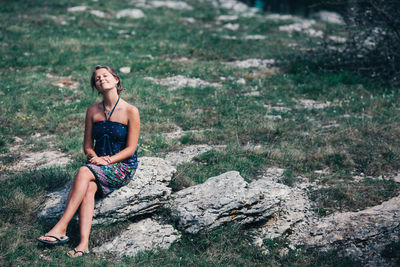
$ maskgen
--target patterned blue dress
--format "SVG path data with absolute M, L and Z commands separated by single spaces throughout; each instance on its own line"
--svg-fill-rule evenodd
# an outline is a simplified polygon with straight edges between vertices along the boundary
M 137 149 L 132 156 L 120 162 L 106 165 L 97 165 L 86 162 L 86 165 L 92 172 L 95 176 L 98 187 L 97 196 L 103 197 L 115 190 L 129 183 L 132 179 L 138 166 Z M 93 124 L 92 135 L 95 141 L 95 145 L 94 150 L 99 157 L 104 156 L 113 156 L 125 148 L 128 131 L 127 125 L 117 122 L 109 120 L 119 100 L 119 98 L 108 118 L 105 113 L 106 120 L 102 121 L 98 121 Z

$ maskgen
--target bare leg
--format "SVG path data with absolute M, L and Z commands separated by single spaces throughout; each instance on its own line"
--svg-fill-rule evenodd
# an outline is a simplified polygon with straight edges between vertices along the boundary
M 97 186 L 95 182 L 91 181 L 89 184 L 87 191 L 81 204 L 79 210 L 79 215 L 80 237 L 80 242 L 76 249 L 78 251 L 82 251 L 89 252 L 88 244 L 89 246 L 89 237 L 92 223 L 92 219 L 94 214 L 94 206 L 95 202 L 94 200 L 95 194 L 97 190 Z
M 67 203 L 66 208 L 63 215 L 56 225 L 46 234 L 57 236 L 60 237 L 65 236 L 68 224 L 76 212 L 83 200 L 85 196 L 89 186 L 90 182 L 95 180 L 93 173 L 86 166 L 82 166 L 79 170 L 75 178 L 75 180 L 69 194 Z M 50 241 L 54 241 L 54 238 L 41 236 L 40 239 Z

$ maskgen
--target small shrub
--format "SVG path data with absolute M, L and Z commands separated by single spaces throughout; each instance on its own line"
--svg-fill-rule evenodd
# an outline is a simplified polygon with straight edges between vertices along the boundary
M 296 181 L 294 173 L 290 170 L 285 170 L 283 174 L 282 183 L 288 185 L 288 186 L 292 186 L 295 182 Z
M 336 34 L 339 32 L 348 40 L 343 44 L 339 44 L 327 38 L 325 38 L 321 45 L 315 44 L 316 49 L 314 49 L 299 58 L 302 65 L 306 65 L 312 68 L 327 71 L 335 71 L 346 70 L 369 78 L 374 81 L 378 80 L 385 83 L 395 86 L 400 84 L 400 80 L 398 76 L 400 69 L 400 1 L 385 0 L 377 2 L 373 0 L 359 0 L 351 1 L 344 0 L 335 2 L 340 9 L 344 7 L 343 13 L 345 17 L 346 24 L 342 29 L 334 28 L 335 33 L 326 33 L 326 37 L 330 34 Z M 329 1 L 321 1 L 324 3 L 329 3 Z

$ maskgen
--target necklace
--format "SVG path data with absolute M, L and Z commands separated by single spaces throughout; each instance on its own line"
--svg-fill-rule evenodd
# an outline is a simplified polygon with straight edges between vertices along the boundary
M 114 106 L 111 111 L 106 111 L 106 108 L 103 100 L 103 103 L 102 101 L 104 113 L 106 120 L 110 120 L 110 118 L 116 107 L 120 99 L 120 96 L 118 96 L 118 98 Z M 107 114 L 108 112 L 108 116 L 107 118 Z

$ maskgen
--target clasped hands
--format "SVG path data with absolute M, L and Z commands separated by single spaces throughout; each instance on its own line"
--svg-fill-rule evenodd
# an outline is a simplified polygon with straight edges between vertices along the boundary
M 111 163 L 111 159 L 110 156 L 104 156 L 100 157 L 94 156 L 96 157 L 93 157 L 88 160 L 91 164 L 100 165 L 107 165 Z

